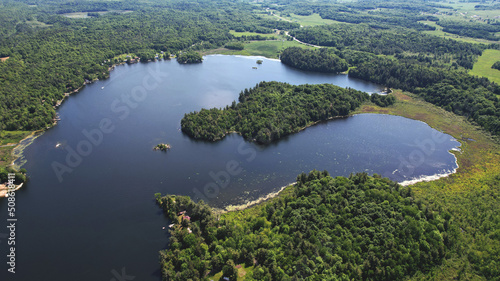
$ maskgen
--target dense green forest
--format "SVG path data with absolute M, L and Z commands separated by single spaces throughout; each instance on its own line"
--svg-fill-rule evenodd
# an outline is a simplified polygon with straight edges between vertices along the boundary
M 348 73 L 350 76 L 386 85 L 386 86 L 401 89 L 412 92 L 422 97 L 427 101 L 443 108 L 456 114 L 464 116 L 477 123 L 486 130 L 496 135 L 500 134 L 500 100 L 497 95 L 500 95 L 500 85 L 490 82 L 485 78 L 474 77 L 461 70 L 456 70 L 436 68 L 414 63 L 402 62 L 390 59 L 382 58 L 377 58 L 359 65 Z
M 352 89 L 345 89 L 330 84 L 294 86 L 286 83 L 274 82 L 261 82 L 253 88 L 242 91 L 239 96 L 239 103 L 233 102 L 231 106 L 227 106 L 223 109 L 212 108 L 186 114 L 181 121 L 181 127 L 183 132 L 194 138 L 212 141 L 220 140 L 227 134 L 234 131 L 239 133 L 247 140 L 262 143 L 268 143 L 300 130 L 316 122 L 346 116 L 364 101 L 368 100 L 368 94 Z
M 436 28 L 419 22 L 425 20 L 438 21 L 438 18 L 430 14 L 438 11 L 436 7 L 444 7 L 434 3 L 435 7 L 423 1 L 352 1 L 345 3 L 334 1 L 309 2 L 305 1 L 272 1 L 282 4 L 278 7 L 268 3 L 267 7 L 277 10 L 285 14 L 293 13 L 306 16 L 315 13 L 319 14 L 322 18 L 336 21 L 357 24 L 364 23 L 376 28 L 389 29 L 395 27 L 400 27 L 411 28 L 417 30 L 433 30 Z
M 339 24 L 326 25 L 297 29 L 290 32 L 291 35 L 304 42 L 316 45 L 334 47 L 340 51 L 349 50 L 360 51 L 377 55 L 395 55 L 399 57 L 413 57 L 418 60 L 423 62 L 437 64 L 451 64 L 452 62 L 467 69 L 471 69 L 476 58 L 487 46 L 460 42 L 454 40 L 428 35 L 407 29 L 395 28 L 388 30 L 374 28 L 364 24 L 355 25 Z M 348 60 L 350 64 L 354 63 Z M 342 57 L 342 53 L 338 54 Z
M 298 47 L 289 47 L 282 52 L 280 58 L 282 63 L 299 69 L 311 71 L 333 73 L 339 73 L 347 70 L 348 66 L 347 62 L 336 55 L 333 50 L 324 48 L 320 49 L 305 49 Z
M 330 177 L 327 172 L 313 172 L 299 175 L 295 186 L 289 187 L 289 191 L 268 203 L 245 212 L 222 215 L 219 221 L 204 202 L 194 203 L 187 197 L 157 195 L 157 202 L 174 223 L 169 248 L 160 253 L 163 280 L 203 280 L 207 273 L 213 274 L 222 271 L 224 276 L 235 281 L 237 274 L 236 263 L 254 267 L 250 276 L 244 276 L 247 280 L 401 280 L 419 271 L 426 271 L 443 260 L 456 240 L 459 230 L 448 213 L 435 210 L 416 200 L 410 188 L 403 188 L 396 183 L 376 175 L 371 177 L 364 173 L 343 177 Z M 183 215 L 177 216 L 180 211 L 187 211 Z
M 193 51 L 186 51 L 188 52 L 183 52 L 177 55 L 177 62 L 182 63 L 201 63 L 203 60 L 203 58 L 200 53 Z

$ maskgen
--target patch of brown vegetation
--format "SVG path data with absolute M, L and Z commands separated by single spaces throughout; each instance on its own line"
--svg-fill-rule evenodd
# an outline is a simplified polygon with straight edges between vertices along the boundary
M 2 57 L 1 59 L 0 57 L 0 61 L 4 62 L 5 61 L 11 57 Z
M 412 98 L 409 96 L 404 94 L 399 90 L 393 92 L 394 96 L 398 99 L 396 100 L 406 101 L 410 101 Z
M 216 49 L 212 49 L 201 51 L 200 53 L 202 56 L 214 54 L 219 54 L 223 51 L 227 51 L 230 49 L 222 48 L 218 48 Z

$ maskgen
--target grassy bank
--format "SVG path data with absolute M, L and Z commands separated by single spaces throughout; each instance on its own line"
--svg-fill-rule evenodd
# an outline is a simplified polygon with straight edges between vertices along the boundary
M 263 56 L 269 58 L 279 58 L 279 55 L 282 50 L 289 47 L 293 47 L 314 48 L 299 43 L 295 41 L 268 40 L 264 41 L 254 41 L 248 42 L 244 44 L 244 50 L 231 50 L 224 48 L 215 49 L 203 51 L 203 55 L 215 54 L 234 55 L 257 56 Z
M 11 164 L 15 157 L 12 155 L 12 151 L 19 142 L 26 137 L 32 133 L 28 131 L 0 131 L 0 167 L 5 168 Z
M 291 12 L 290 16 L 288 16 L 280 15 L 284 18 L 289 20 L 293 22 L 296 22 L 304 26 L 312 26 L 330 24 L 336 23 L 340 23 L 340 22 L 333 20 L 327 19 L 323 19 L 320 15 L 316 13 L 306 16 L 297 15 Z

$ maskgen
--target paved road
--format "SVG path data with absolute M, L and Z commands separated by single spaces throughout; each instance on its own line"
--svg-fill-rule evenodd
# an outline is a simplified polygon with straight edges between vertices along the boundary
M 289 36 L 293 38 L 293 40 L 305 45 L 318 48 L 324 48 L 321 46 L 315 45 L 304 42 L 301 41 L 290 35 L 289 34 L 287 30 L 285 33 L 288 37 Z

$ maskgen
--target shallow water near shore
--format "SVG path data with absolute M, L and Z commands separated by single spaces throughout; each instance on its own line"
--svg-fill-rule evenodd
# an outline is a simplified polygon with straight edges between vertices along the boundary
M 261 81 L 280 81 L 295 84 L 330 83 L 369 92 L 380 92 L 384 87 L 340 75 L 322 74 L 299 71 L 283 65 L 277 61 L 253 57 L 221 56 L 206 56 L 203 64 L 181 65 L 174 60 L 153 63 L 117 66 L 109 79 L 88 85 L 78 93 L 69 97 L 58 110 L 61 121 L 24 149 L 25 167 L 29 172 L 30 181 L 16 193 L 16 274 L 6 275 L 6 255 L 0 257 L 2 265 L 0 280 L 117 280 L 124 272 L 135 280 L 160 280 L 158 251 L 167 246 L 168 238 L 167 231 L 161 228 L 169 224 L 154 201 L 154 193 L 186 195 L 203 199 L 215 207 L 245 203 L 270 193 L 295 180 L 299 173 L 316 169 L 329 171 L 332 176 L 345 176 L 358 172 L 377 173 L 401 182 L 423 177 L 451 173 L 457 168 L 455 158 L 449 151 L 458 146 L 458 142 L 420 122 L 396 116 L 363 114 L 318 124 L 266 146 L 245 142 L 238 134 L 231 134 L 221 141 L 213 143 L 191 140 L 180 131 L 180 121 L 186 113 L 204 108 L 223 107 L 238 99 L 239 92 Z M 5 222 L 7 218 L 7 203 L 3 199 L 0 203 L 0 219 Z M 172 146 L 168 152 L 152 151 L 158 143 L 168 143 Z M 256 59 L 264 59 L 263 65 L 256 65 Z M 6 246 L 5 241 L 1 241 L 2 254 Z

